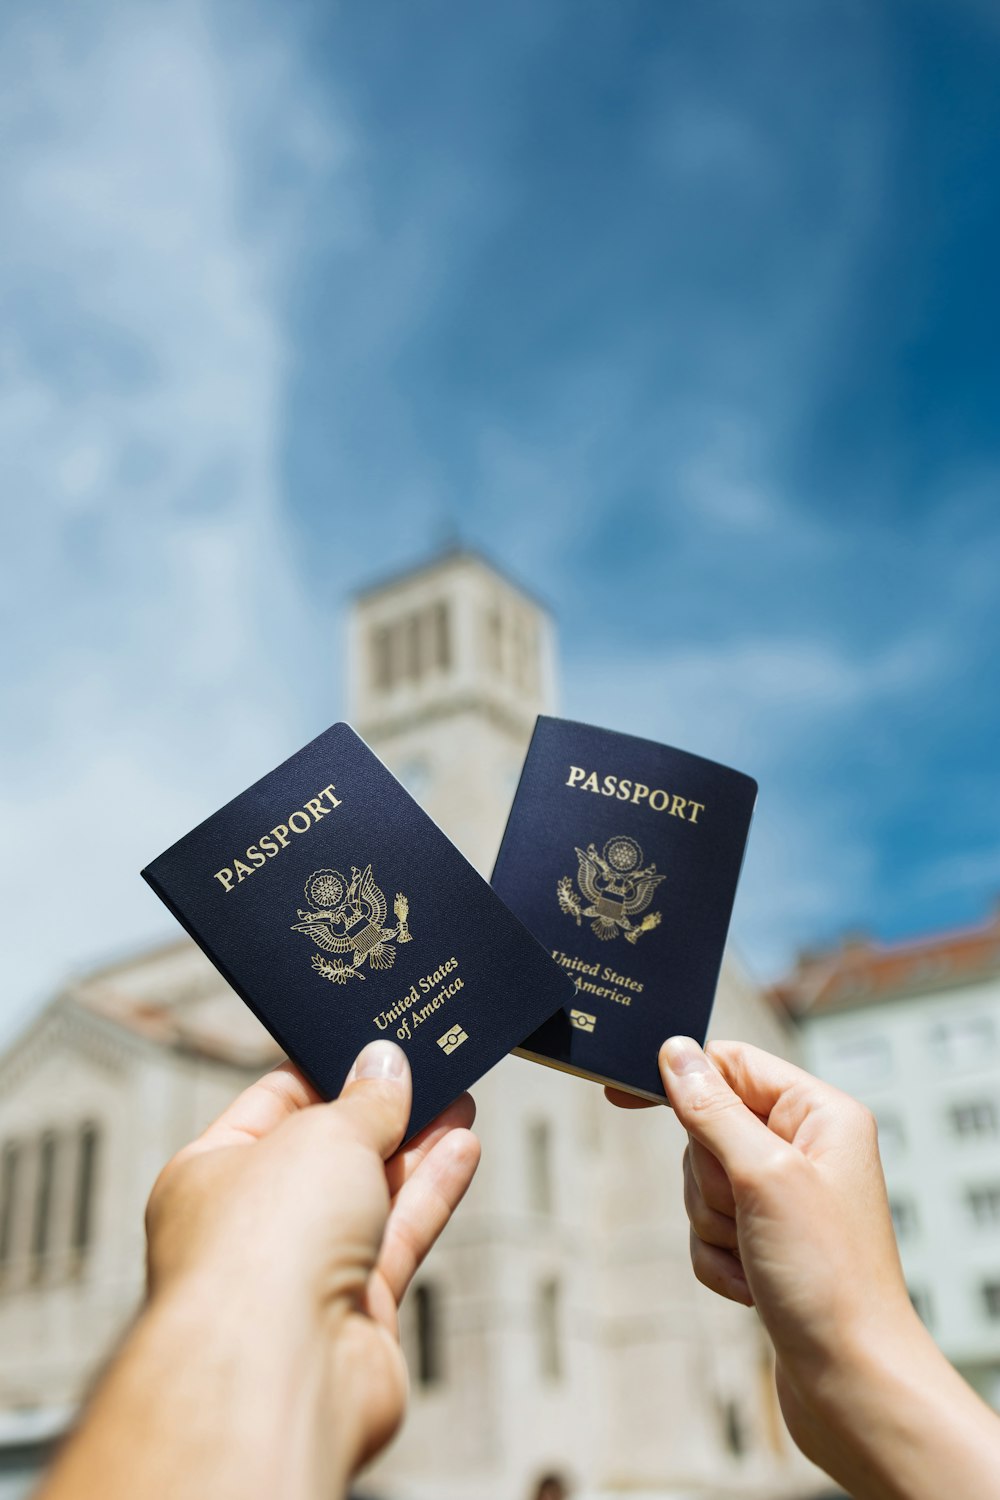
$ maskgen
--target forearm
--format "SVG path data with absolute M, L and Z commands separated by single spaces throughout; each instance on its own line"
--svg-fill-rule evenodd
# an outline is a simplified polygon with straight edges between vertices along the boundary
M 38 1500 L 161 1500 L 205 1500 L 320 1500 L 346 1491 L 352 1446 L 350 1435 L 335 1428 L 329 1338 L 296 1312 L 241 1301 L 227 1289 L 208 1295 L 186 1285 L 153 1299 L 141 1315 L 124 1346 L 93 1395 L 79 1430 L 67 1441 Z
M 804 1447 L 857 1500 L 939 1500 L 942 1495 L 960 1495 L 963 1500 L 996 1500 L 1000 1458 L 1000 1420 L 953 1369 L 916 1319 L 887 1338 L 864 1341 L 814 1392 L 807 1421 L 811 1429 Z

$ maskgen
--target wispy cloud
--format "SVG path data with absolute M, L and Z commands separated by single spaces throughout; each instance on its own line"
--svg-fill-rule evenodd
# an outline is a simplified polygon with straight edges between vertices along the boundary
M 302 204 L 287 190 L 256 232 L 248 146 L 267 119 L 301 193 L 333 190 L 346 142 L 315 106 L 311 84 L 281 39 L 246 27 L 239 38 L 217 34 L 218 14 L 199 5 L 24 6 L 8 20 L 0 58 L 0 197 L 5 225 L 0 262 L 6 338 L 0 364 L 0 487 L 5 495 L 7 638 L 13 644 L 13 740 L 5 754 L 3 824 L 27 863 L 6 861 L 7 993 L 13 997 L 54 981 L 72 953 L 80 962 L 162 923 L 136 872 L 164 843 L 293 743 L 302 703 L 289 686 L 287 659 L 295 639 L 308 638 L 309 615 L 298 600 L 281 513 L 280 442 L 290 359 L 282 300 Z

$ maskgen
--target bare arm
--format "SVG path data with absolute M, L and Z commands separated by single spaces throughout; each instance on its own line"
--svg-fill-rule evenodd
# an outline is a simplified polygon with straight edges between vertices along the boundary
M 756 1305 L 776 1349 L 779 1398 L 789 1429 L 801 1449 L 859 1500 L 995 1500 L 1000 1491 L 1000 1420 L 946 1362 L 910 1305 L 892 1229 L 873 1115 L 856 1101 L 780 1059 L 740 1043 L 714 1043 L 706 1054 L 689 1038 L 672 1038 L 661 1051 L 661 1071 L 671 1103 L 690 1136 L 685 1159 L 685 1200 L 691 1224 L 692 1259 L 697 1278 L 724 1297 Z
M 468 1130 L 475 1110 L 467 1095 L 397 1155 L 409 1110 L 410 1078 L 404 1054 L 390 1043 L 374 1043 L 362 1053 L 339 1101 L 324 1105 L 289 1064 L 253 1085 L 201 1136 L 168 1164 L 154 1188 L 147 1213 L 149 1301 L 39 1493 L 39 1500 L 205 1500 L 322 1500 L 344 1493 L 351 1477 L 393 1434 L 403 1414 L 407 1378 L 397 1339 L 397 1308 L 413 1274 L 464 1193 L 478 1164 L 478 1143 Z

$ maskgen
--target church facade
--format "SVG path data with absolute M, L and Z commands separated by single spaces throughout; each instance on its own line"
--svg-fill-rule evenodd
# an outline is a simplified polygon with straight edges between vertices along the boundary
M 820 1493 L 824 1481 L 796 1453 L 782 1426 L 774 1394 L 773 1356 L 753 1312 L 717 1300 L 695 1283 L 689 1265 L 681 1186 L 682 1133 L 668 1110 L 615 1111 L 595 1085 L 511 1057 L 476 1086 L 483 1164 L 467 1200 L 422 1271 L 404 1309 L 403 1329 L 413 1389 L 411 1416 L 402 1435 L 360 1484 L 362 1494 L 412 1500 L 530 1500 L 543 1474 L 554 1474 L 579 1495 L 794 1497 Z M 68 985 L 0 1059 L 0 1500 L 20 1498 L 139 1303 L 143 1277 L 142 1208 L 162 1162 L 278 1056 L 276 1047 L 192 943 L 182 938 Z M 556 679 L 554 627 L 545 609 L 478 555 L 456 551 L 355 596 L 349 620 L 349 720 L 473 862 L 488 874 L 536 714 L 554 708 Z M 795 1046 L 786 1018 L 728 957 L 720 984 L 712 1030 L 788 1054 Z

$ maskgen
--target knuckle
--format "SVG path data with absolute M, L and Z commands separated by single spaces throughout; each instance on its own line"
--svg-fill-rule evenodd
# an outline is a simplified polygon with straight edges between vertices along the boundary
M 706 1080 L 703 1086 L 694 1093 L 687 1102 L 687 1110 L 692 1117 L 704 1120 L 717 1118 L 737 1108 L 743 1108 L 741 1101 L 718 1080 L 710 1080 L 706 1074 Z

